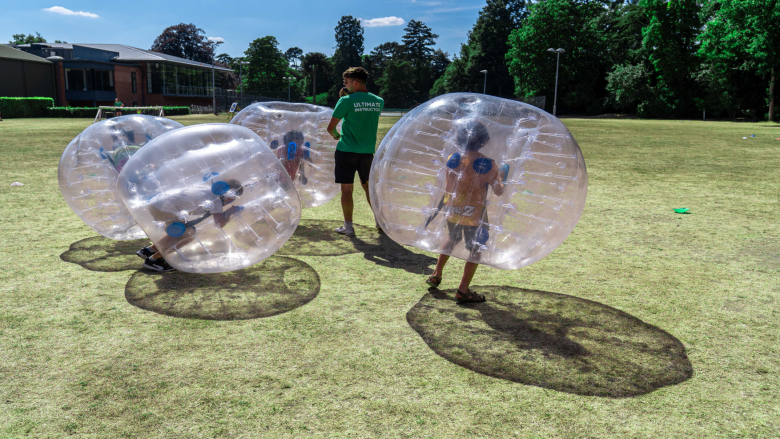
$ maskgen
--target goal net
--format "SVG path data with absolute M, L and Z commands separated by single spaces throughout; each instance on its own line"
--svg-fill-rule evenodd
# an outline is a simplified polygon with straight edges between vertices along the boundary
M 103 106 L 99 106 L 97 114 L 93 123 L 96 123 L 104 119 L 121 115 L 140 114 L 155 116 L 164 117 L 164 111 L 162 106 L 134 107 L 125 107 Z

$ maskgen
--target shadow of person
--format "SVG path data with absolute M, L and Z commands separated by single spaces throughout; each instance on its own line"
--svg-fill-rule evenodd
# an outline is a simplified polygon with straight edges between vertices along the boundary
M 275 254 L 293 256 L 340 256 L 359 252 L 350 237 L 338 234 L 333 230 L 342 225 L 343 221 L 329 220 L 301 220 L 294 233 L 287 242 Z M 357 234 L 370 241 L 377 239 L 379 233 L 375 229 L 355 224 L 354 227 Z
M 479 373 L 515 382 L 583 395 L 609 397 L 625 397 L 646 394 L 658 388 L 680 383 L 692 377 L 693 369 L 682 343 L 670 334 L 623 312 L 599 303 L 561 294 L 503 286 L 474 286 L 475 290 L 486 294 L 488 301 L 483 303 L 459 304 L 454 298 L 456 290 L 431 290 L 407 314 L 408 323 L 438 355 L 454 363 Z
M 246 269 L 224 273 L 198 274 L 179 272 L 160 273 L 144 271 L 135 272 L 125 286 L 125 297 L 129 303 L 139 308 L 174 317 L 213 320 L 238 320 L 268 317 L 286 312 L 304 305 L 316 297 L 320 289 L 320 279 L 314 268 L 300 260 L 275 255 L 260 263 Z
M 144 239 L 129 241 L 118 241 L 99 236 L 84 239 L 71 244 L 68 250 L 60 255 L 61 260 L 79 265 L 88 270 L 102 272 L 114 272 L 139 269 L 143 262 L 135 253 L 139 249 L 150 244 L 149 239 Z
M 436 259 L 426 255 L 415 253 L 393 241 L 385 234 L 374 228 L 360 225 L 354 225 L 356 236 L 350 237 L 338 234 L 333 230 L 344 223 L 334 220 L 301 220 L 295 232 L 288 241 L 276 254 L 292 256 L 338 256 L 357 253 L 363 253 L 366 259 L 376 264 L 391 268 L 400 268 L 415 274 L 420 274 L 427 268 L 436 263 Z
M 414 274 L 423 274 L 431 265 L 435 265 L 437 259 L 427 255 L 415 253 L 403 246 L 397 243 L 385 234 L 377 232 L 378 236 L 371 240 L 363 240 L 359 234 L 351 238 L 354 248 L 363 253 L 365 259 L 378 265 L 390 268 L 398 268 Z

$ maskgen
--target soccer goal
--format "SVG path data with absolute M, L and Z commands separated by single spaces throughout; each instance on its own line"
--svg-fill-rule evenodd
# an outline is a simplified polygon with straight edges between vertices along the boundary
M 96 123 L 108 117 L 114 117 L 118 115 L 142 114 L 154 116 L 164 117 L 164 111 L 162 106 L 136 107 L 124 107 L 104 106 L 100 106 L 98 110 L 97 114 L 93 123 Z

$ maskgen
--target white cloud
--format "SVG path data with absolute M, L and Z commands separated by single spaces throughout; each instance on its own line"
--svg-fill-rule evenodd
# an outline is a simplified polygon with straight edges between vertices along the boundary
M 63 7 L 59 6 L 53 6 L 55 7 L 45 8 L 42 10 L 52 12 L 63 15 L 71 15 L 87 17 L 92 18 L 99 18 L 99 15 L 93 13 L 80 11 L 73 11 Z
M 376 27 L 395 26 L 399 26 L 405 24 L 405 21 L 401 18 L 393 16 L 389 16 L 391 17 L 377 18 L 368 20 L 364 20 L 360 19 L 363 27 Z
M 223 43 L 226 41 L 221 37 L 208 37 L 207 39 L 210 41 L 217 43 Z

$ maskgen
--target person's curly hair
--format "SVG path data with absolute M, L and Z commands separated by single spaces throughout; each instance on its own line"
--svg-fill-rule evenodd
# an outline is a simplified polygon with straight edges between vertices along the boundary
M 342 77 L 346 79 L 354 79 L 362 82 L 366 82 L 369 76 L 367 71 L 362 67 L 350 67 L 343 73 Z

